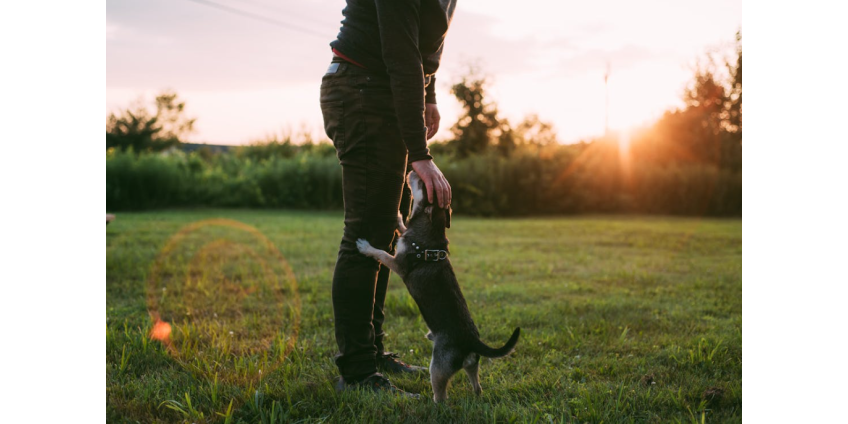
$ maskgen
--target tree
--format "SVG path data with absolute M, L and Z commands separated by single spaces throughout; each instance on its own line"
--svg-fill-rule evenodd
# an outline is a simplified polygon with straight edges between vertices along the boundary
M 704 161 L 727 169 L 741 170 L 742 162 L 741 153 L 742 131 L 742 51 L 741 30 L 736 32 L 733 60 L 724 59 L 726 74 L 720 72 L 719 68 L 715 66 L 711 55 L 706 65 L 698 68 L 692 86 L 686 93 L 684 100 L 687 106 L 685 113 L 693 116 L 696 127 L 690 145 L 693 152 Z
M 517 136 L 517 143 L 542 147 L 558 144 L 558 140 L 552 124 L 541 120 L 538 115 L 534 113 L 525 116 L 523 120 L 514 130 Z
M 490 145 L 492 138 L 498 136 L 492 132 L 500 132 L 500 125 L 497 115 L 497 107 L 493 104 L 484 102 L 486 82 L 486 78 L 480 75 L 473 66 L 466 75 L 462 77 L 461 81 L 452 87 L 451 92 L 463 106 L 464 113 L 451 129 L 455 137 L 450 143 L 459 157 L 465 157 L 470 154 L 484 151 Z
M 726 137 L 723 141 L 722 160 L 722 166 L 729 169 L 742 170 L 742 40 L 741 29 L 736 34 L 736 58 L 735 63 L 728 61 L 724 62 L 730 75 L 730 84 L 728 89 Z
M 708 65 L 697 68 L 691 87 L 687 88 L 684 97 L 684 101 L 686 105 L 682 118 L 690 127 L 683 130 L 688 134 L 688 138 L 681 138 L 678 142 L 685 143 L 692 154 L 704 162 L 718 164 L 721 159 L 721 142 L 722 134 L 726 127 L 726 108 L 728 101 L 725 87 L 717 78 L 712 61 Z
M 500 134 L 498 138 L 497 148 L 500 154 L 505 157 L 509 157 L 514 152 L 518 145 L 517 140 L 520 137 L 512 127 L 507 119 L 504 118 L 499 121 L 499 130 Z
M 180 141 L 193 132 L 193 126 L 196 120 L 195 118 L 190 119 L 185 116 L 185 101 L 178 101 L 178 96 L 175 92 L 169 91 L 165 91 L 155 98 L 155 103 L 157 112 L 156 116 L 162 128 L 159 138 Z
M 742 162 L 741 150 L 742 134 L 742 57 L 741 32 L 737 32 L 734 56 L 734 60 L 724 59 L 725 73 L 717 64 L 712 54 L 707 55 L 706 60 L 699 62 L 694 72 L 693 79 L 684 92 L 683 97 L 685 108 L 667 111 L 646 135 L 633 146 L 642 159 L 663 162 L 696 162 L 712 164 L 726 169 L 741 170 Z
M 517 149 L 523 147 L 532 147 L 538 149 L 558 144 L 558 139 L 552 124 L 541 120 L 537 114 L 530 114 L 525 116 L 523 120 L 514 126 L 505 118 L 499 118 L 499 123 L 497 141 L 497 149 L 503 156 L 508 157 Z
M 728 111 L 728 122 L 729 126 L 728 131 L 733 134 L 740 144 L 742 140 L 742 46 L 741 42 L 742 40 L 741 29 L 736 34 L 736 58 L 735 63 L 728 61 L 724 62 L 730 75 L 730 84 L 728 99 L 729 103 L 727 107 Z
M 171 91 L 164 91 L 155 98 L 154 104 L 156 112 L 152 114 L 140 99 L 117 114 L 111 113 L 107 120 L 106 131 L 106 147 L 122 150 L 131 149 L 136 152 L 147 151 L 161 151 L 176 145 L 193 131 L 193 125 L 197 119 L 185 117 L 185 102 L 178 100 L 177 94 Z

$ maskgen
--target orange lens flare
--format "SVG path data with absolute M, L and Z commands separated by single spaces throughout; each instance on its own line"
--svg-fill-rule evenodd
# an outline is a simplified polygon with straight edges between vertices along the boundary
M 149 336 L 153 339 L 166 343 L 168 343 L 171 332 L 171 326 L 169 323 L 159 320 L 157 320 L 154 325 Z

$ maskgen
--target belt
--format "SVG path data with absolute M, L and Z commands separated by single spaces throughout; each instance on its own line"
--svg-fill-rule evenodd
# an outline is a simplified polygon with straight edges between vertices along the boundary
M 425 74 L 424 77 L 424 85 L 425 89 L 427 87 L 431 84 L 435 74 Z M 349 60 L 345 58 L 340 56 L 333 52 L 332 54 L 334 59 L 340 59 L 349 62 Z M 366 69 L 368 68 L 363 68 Z

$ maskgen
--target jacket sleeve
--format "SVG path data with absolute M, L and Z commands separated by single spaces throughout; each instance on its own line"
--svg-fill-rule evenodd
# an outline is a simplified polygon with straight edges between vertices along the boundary
M 424 118 L 424 103 L 425 99 L 424 74 L 421 54 L 418 47 L 420 0 L 375 0 L 383 60 L 386 65 L 401 133 L 409 154 L 409 163 L 431 158 L 426 141 L 426 130 Z
M 438 69 L 443 50 L 444 44 L 443 41 L 437 50 L 423 58 L 423 66 L 425 74 L 432 74 L 431 81 L 425 90 L 425 102 L 429 104 L 436 104 L 435 83 L 436 80 L 435 75 L 436 70 Z
M 435 84 L 436 80 L 435 75 L 432 75 L 430 84 L 425 88 L 425 103 L 430 104 L 436 104 Z

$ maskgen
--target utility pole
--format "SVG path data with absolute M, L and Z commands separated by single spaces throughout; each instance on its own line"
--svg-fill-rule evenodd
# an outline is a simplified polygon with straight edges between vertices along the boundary
M 605 89 L 605 136 L 609 136 L 609 91 L 608 82 L 611 72 L 611 65 L 608 60 L 606 66 L 606 71 L 604 75 Z

